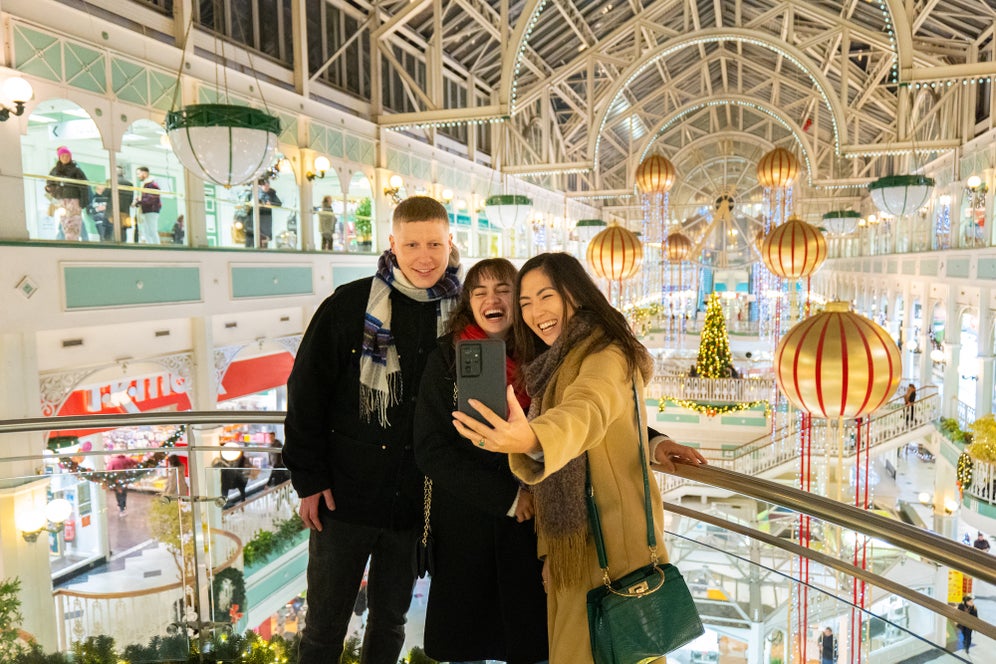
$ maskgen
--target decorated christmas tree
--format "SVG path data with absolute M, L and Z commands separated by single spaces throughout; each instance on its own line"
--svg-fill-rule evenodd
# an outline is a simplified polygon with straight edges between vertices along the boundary
M 710 378 L 730 377 L 732 373 L 732 359 L 724 314 L 720 304 L 718 293 L 714 292 L 709 299 L 701 337 L 696 366 L 699 376 Z

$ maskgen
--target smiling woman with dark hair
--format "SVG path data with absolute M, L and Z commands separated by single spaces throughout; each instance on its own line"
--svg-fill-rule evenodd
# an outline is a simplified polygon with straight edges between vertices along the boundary
M 531 664 L 547 659 L 546 600 L 541 581 L 541 563 L 537 560 L 532 495 L 511 473 L 505 456 L 468 446 L 452 427 L 451 411 L 455 408 L 455 342 L 462 339 L 505 338 L 509 354 L 506 360 L 506 383 L 514 385 L 520 382 L 509 333 L 513 320 L 515 267 L 505 259 L 489 259 L 477 263 L 468 271 L 461 297 L 447 324 L 447 334 L 439 339 L 438 349 L 428 358 L 419 393 L 415 431 L 415 453 L 418 466 L 432 480 L 431 517 L 434 562 L 425 623 L 425 652 L 436 660 L 454 662 L 498 660 L 514 664 Z
M 544 561 L 543 575 L 548 594 L 551 664 L 584 664 L 594 662 L 589 639 L 586 594 L 602 584 L 602 572 L 589 526 L 585 495 L 588 475 L 600 514 L 611 579 L 649 563 L 642 463 L 637 441 L 645 441 L 645 456 L 665 468 L 677 459 L 694 464 L 706 462 L 698 452 L 660 435 L 643 436 L 636 411 L 644 405 L 644 386 L 651 376 L 653 363 L 647 349 L 636 339 L 625 319 L 607 300 L 575 257 L 560 253 L 539 255 L 527 261 L 519 272 L 517 287 L 516 343 L 523 360 L 523 377 L 531 403 L 526 411 L 509 392 L 507 420 L 482 405 L 476 407 L 490 424 L 486 424 L 454 411 L 456 430 L 474 444 L 465 446 L 509 454 L 510 469 L 525 483 L 534 487 L 539 552 Z M 661 497 L 656 482 L 648 486 L 657 541 L 663 541 L 663 514 Z M 668 560 L 662 545 L 655 552 L 661 564 Z

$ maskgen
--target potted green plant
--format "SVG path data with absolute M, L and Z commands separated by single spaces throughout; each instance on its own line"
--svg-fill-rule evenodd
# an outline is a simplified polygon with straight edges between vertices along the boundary
M 356 238 L 359 252 L 371 252 L 373 248 L 372 245 L 372 203 L 370 198 L 365 197 L 358 203 L 354 216 L 354 226 L 356 234 Z

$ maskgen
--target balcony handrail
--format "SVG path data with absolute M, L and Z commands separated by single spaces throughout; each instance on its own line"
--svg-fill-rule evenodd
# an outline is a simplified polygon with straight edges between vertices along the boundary
M 726 490 L 810 516 L 886 542 L 906 551 L 934 561 L 990 584 L 996 584 L 996 568 L 992 564 L 992 556 L 988 554 L 928 531 L 825 497 L 810 493 L 772 481 L 709 465 L 697 466 L 677 464 L 672 474 L 685 479 Z
M 815 517 L 884 541 L 990 583 L 996 584 L 996 568 L 991 567 L 992 556 L 934 534 L 831 499 L 809 493 L 778 483 L 715 466 L 698 466 L 678 465 L 672 475 L 738 493 Z M 233 422 L 281 423 L 287 413 L 280 411 L 186 411 L 170 413 L 158 412 L 130 414 L 71 416 L 0 421 L 0 433 L 54 430 L 102 426 L 117 427 L 141 424 L 198 424 L 221 425 Z M 43 459 L 47 455 L 38 454 L 29 456 L 0 458 L 0 462 L 22 459 Z M 190 449 L 211 449 L 206 447 L 193 447 Z
M 680 505 L 664 502 L 664 510 L 725 529 L 808 559 L 870 584 L 895 595 L 899 596 L 932 612 L 943 616 L 954 622 L 974 629 L 996 640 L 996 626 L 973 616 L 966 616 L 966 612 L 918 592 L 909 587 L 816 550 L 804 547 L 796 543 L 726 519 Z M 711 546 L 705 542 L 703 546 Z M 728 551 L 724 551 L 728 555 L 732 554 Z

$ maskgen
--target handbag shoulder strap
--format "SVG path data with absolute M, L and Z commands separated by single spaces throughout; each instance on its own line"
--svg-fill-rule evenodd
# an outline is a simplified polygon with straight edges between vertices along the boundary
M 657 543 L 654 525 L 650 495 L 648 464 L 645 454 L 644 438 L 646 430 L 643 424 L 639 396 L 634 378 L 632 382 L 632 387 L 638 433 L 638 444 L 644 488 L 644 504 L 646 521 L 647 541 L 652 563 L 658 563 L 658 558 L 656 550 Z M 608 561 L 601 526 L 599 514 L 591 481 L 590 466 L 586 463 L 586 485 L 585 490 L 590 526 L 595 543 L 599 565 L 607 577 Z
M 424 476 L 423 501 L 424 522 L 421 543 L 423 546 L 427 545 L 430 531 L 430 517 L 432 494 L 432 481 L 428 476 Z

